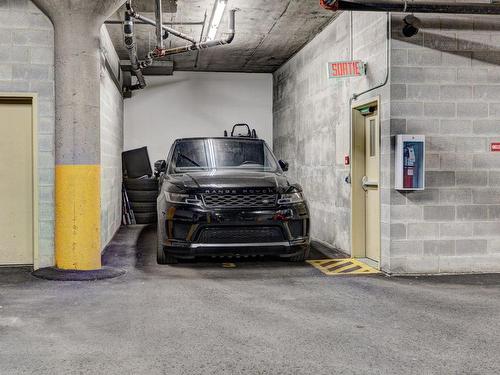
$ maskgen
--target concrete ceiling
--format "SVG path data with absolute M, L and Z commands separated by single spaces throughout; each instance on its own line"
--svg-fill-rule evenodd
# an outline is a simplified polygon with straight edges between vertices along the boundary
M 227 30 L 228 16 L 227 10 L 233 8 L 241 9 L 236 13 L 236 35 L 233 44 L 200 51 L 197 64 L 197 51 L 170 57 L 173 61 L 175 70 L 263 72 L 273 72 L 285 62 L 333 19 L 335 14 L 320 8 L 318 0 L 229 0 L 218 34 L 218 38 Z M 178 25 L 172 26 L 184 33 L 200 38 L 206 13 L 208 24 L 215 0 L 163 0 L 163 8 L 165 12 L 164 23 L 201 23 L 196 25 Z M 150 48 L 154 47 L 155 42 L 154 28 L 147 25 L 136 25 L 139 57 L 143 58 Z M 107 25 L 111 37 L 121 59 L 127 60 L 128 56 L 123 41 L 122 29 L 120 25 Z M 135 0 L 134 6 L 138 12 L 154 19 L 154 0 Z M 171 36 L 167 39 L 167 46 L 180 46 L 187 43 L 181 39 Z M 117 20 L 123 19 L 123 7 L 110 19 Z

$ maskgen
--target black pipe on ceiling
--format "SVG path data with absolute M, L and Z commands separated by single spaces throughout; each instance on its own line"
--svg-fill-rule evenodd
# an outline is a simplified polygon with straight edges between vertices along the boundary
M 444 3 L 404 1 L 366 1 L 362 0 L 356 1 L 334 0 L 320 0 L 320 4 L 323 8 L 334 11 L 364 11 L 387 12 L 420 13 L 441 13 L 455 14 L 500 15 L 500 5 L 491 3 Z

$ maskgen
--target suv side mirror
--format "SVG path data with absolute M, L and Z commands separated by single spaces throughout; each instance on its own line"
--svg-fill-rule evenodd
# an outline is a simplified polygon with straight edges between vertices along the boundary
M 157 177 L 162 173 L 166 172 L 167 168 L 167 165 L 165 160 L 159 160 L 154 163 L 154 172 Z
M 282 170 L 285 172 L 289 170 L 289 165 L 286 161 L 280 160 L 278 162 Z

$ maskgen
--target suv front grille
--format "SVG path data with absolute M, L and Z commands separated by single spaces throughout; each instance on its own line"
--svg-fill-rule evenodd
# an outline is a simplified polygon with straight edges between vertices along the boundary
M 198 243 L 214 244 L 221 243 L 259 243 L 280 242 L 284 241 L 283 231 L 278 227 L 234 227 L 226 227 L 204 228 L 200 231 L 197 240 Z
M 226 208 L 269 207 L 274 207 L 276 204 L 277 194 L 206 194 L 202 194 L 203 200 L 206 207 L 215 208 Z

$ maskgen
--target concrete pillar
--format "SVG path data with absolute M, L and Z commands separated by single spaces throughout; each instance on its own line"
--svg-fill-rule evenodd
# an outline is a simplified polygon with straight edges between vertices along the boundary
M 101 268 L 100 223 L 100 59 L 99 44 L 100 28 L 107 17 L 116 10 L 125 0 L 32 0 L 53 22 L 55 34 L 56 134 L 56 166 L 55 189 L 56 212 L 55 237 L 56 267 L 65 270 L 97 270 Z

